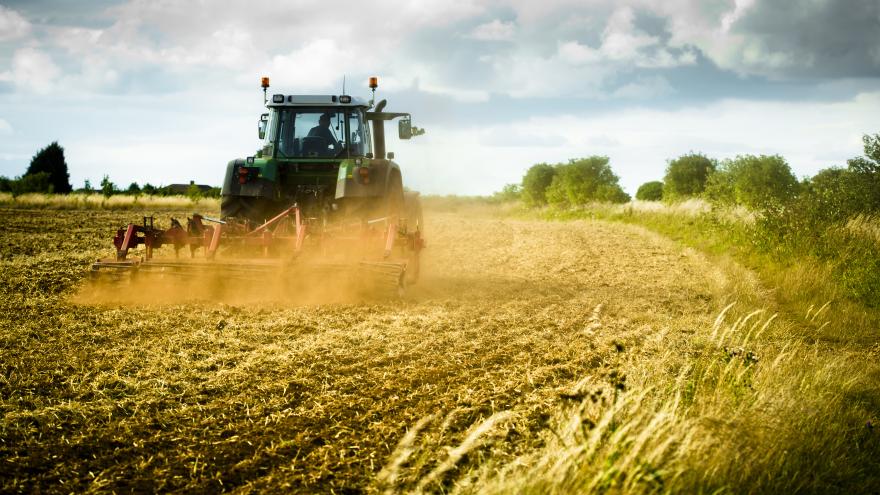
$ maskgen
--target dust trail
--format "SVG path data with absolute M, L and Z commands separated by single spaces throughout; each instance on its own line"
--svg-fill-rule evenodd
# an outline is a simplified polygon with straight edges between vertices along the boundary
M 142 269 L 136 274 L 125 273 L 114 276 L 98 277 L 85 283 L 70 299 L 74 304 L 89 305 L 113 304 L 132 305 L 164 305 L 197 302 L 213 302 L 240 305 L 246 305 L 270 303 L 287 306 L 355 303 L 400 298 L 398 275 L 379 272 L 353 264 L 337 264 L 301 263 L 293 267 L 280 264 L 265 264 L 251 274 L 245 275 L 224 265 L 213 266 L 208 263 L 193 263 L 190 271 L 152 273 Z

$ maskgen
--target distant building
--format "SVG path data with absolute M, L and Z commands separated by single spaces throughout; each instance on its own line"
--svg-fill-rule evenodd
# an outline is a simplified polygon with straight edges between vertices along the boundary
M 199 184 L 195 184 L 193 180 L 188 184 L 171 184 L 166 186 L 169 193 L 174 194 L 179 194 L 184 195 L 188 193 L 192 185 L 196 186 L 200 191 L 204 193 L 209 192 L 213 187 L 209 185 Z

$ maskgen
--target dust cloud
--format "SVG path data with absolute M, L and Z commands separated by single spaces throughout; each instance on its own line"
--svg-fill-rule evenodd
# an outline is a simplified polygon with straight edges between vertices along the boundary
M 279 262 L 261 262 L 250 264 L 247 259 L 236 264 L 203 262 L 177 263 L 165 269 L 158 266 L 143 267 L 134 272 L 100 274 L 83 285 L 71 298 L 72 303 L 86 305 L 120 304 L 125 305 L 164 305 L 197 302 L 212 302 L 239 305 L 271 303 L 286 306 L 359 303 L 402 296 L 401 278 L 403 274 L 400 265 L 390 264 L 377 266 L 349 263 L 300 262 L 291 264 Z

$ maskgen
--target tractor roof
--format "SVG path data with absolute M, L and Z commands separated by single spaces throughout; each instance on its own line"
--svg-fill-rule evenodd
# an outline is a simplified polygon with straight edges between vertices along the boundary
M 274 94 L 267 103 L 267 107 L 308 106 L 325 107 L 329 106 L 350 107 L 369 107 L 368 101 L 358 97 L 343 95 L 344 96 L 330 95 L 292 95 Z M 349 102 L 343 103 L 346 99 Z

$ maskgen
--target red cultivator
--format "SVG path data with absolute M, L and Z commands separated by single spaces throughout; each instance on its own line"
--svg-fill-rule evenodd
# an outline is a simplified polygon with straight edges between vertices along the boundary
M 169 229 L 156 228 L 153 217 L 143 217 L 143 225 L 131 224 L 118 230 L 113 240 L 116 250 L 115 258 L 98 260 L 91 267 L 92 278 L 120 278 L 124 275 L 139 277 L 145 274 L 188 277 L 209 276 L 223 280 L 241 279 L 259 282 L 269 280 L 303 280 L 304 273 L 316 274 L 324 281 L 334 281 L 340 276 L 359 281 L 361 286 L 399 294 L 418 279 L 420 252 L 424 245 L 419 227 L 407 229 L 406 221 L 391 217 L 327 225 L 324 219 L 305 217 L 295 204 L 259 226 L 243 221 L 214 219 L 195 214 L 187 220 L 186 227 L 172 217 Z M 154 251 L 168 245 L 174 249 L 174 257 L 156 257 Z M 179 251 L 188 247 L 189 257 L 182 258 Z M 138 256 L 131 256 L 139 246 L 145 247 Z

